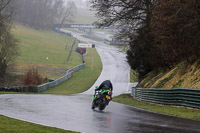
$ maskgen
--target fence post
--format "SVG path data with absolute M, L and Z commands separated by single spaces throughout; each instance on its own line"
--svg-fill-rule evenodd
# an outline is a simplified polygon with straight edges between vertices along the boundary
M 72 78 L 74 75 L 74 70 L 72 73 Z
M 135 96 L 136 91 L 136 87 L 132 87 L 132 98 L 133 96 L 135 99 L 136 94 Z

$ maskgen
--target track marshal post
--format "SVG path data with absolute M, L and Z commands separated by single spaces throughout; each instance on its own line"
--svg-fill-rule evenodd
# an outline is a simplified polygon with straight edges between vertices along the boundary
M 95 48 L 95 44 L 88 44 L 84 43 L 80 43 L 78 44 L 79 52 L 82 56 L 83 63 L 85 63 L 84 55 L 87 54 L 86 48 Z

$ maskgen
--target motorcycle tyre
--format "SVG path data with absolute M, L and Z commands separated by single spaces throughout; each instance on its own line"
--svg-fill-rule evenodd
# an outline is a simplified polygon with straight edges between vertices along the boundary
M 103 97 L 102 101 L 99 106 L 99 110 L 101 110 L 101 111 L 105 109 L 106 105 L 105 97 L 104 99 Z
M 93 111 L 95 108 L 95 101 L 93 100 L 91 108 Z

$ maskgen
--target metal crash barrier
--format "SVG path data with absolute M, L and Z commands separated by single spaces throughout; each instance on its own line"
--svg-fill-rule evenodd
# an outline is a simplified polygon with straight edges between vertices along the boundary
M 41 92 L 53 87 L 54 87 L 60 84 L 73 76 L 72 73 L 77 71 L 85 67 L 85 64 L 82 64 L 80 65 L 68 70 L 64 76 L 58 79 L 48 83 L 38 86 L 38 92 Z
M 132 88 L 132 96 L 136 99 L 143 101 L 154 103 L 169 105 L 182 106 L 196 108 L 200 109 L 200 89 L 179 88 L 177 89 L 157 89 L 139 88 Z
M 51 79 L 49 80 L 50 82 L 37 86 L 21 86 L 5 87 L 0 87 L 0 91 L 3 92 L 28 92 L 35 93 L 44 91 L 48 89 L 56 86 L 60 84 L 68 79 L 72 77 L 73 73 L 85 67 L 86 64 L 85 63 L 80 65 L 79 65 L 73 68 L 68 70 L 64 76 L 60 78 L 55 80 Z

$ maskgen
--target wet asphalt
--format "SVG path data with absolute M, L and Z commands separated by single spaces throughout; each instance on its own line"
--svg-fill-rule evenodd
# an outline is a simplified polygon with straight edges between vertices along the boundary
M 129 78 L 129 72 L 130 68 L 126 62 L 125 54 L 118 49 L 104 45 L 99 42 L 95 42 L 87 39 L 85 39 L 78 35 L 73 35 L 81 40 L 85 41 L 89 41 L 91 43 L 96 43 L 97 50 L 101 57 L 103 65 L 103 70 L 99 78 L 93 86 L 87 91 L 81 94 L 71 95 L 26 95 L 22 94 L 18 95 L 17 94 L 9 95 L 11 94 L 0 95 L 0 114 L 19 119 L 48 126 L 49 126 L 75 131 L 87 133 L 200 133 L 200 121 L 189 120 L 165 115 L 158 114 L 146 111 L 128 106 L 112 102 L 111 101 L 104 111 L 98 111 L 98 109 L 92 110 L 91 105 L 93 98 L 94 86 L 98 85 L 105 79 L 110 79 L 113 83 L 115 96 L 130 91 L 128 86 Z
M 77 95 L 72 95 L 68 96 L 62 95 L 0 95 L 0 114 L 27 121 L 44 125 L 65 129 L 69 130 L 82 132 L 89 133 L 200 133 L 200 121 L 196 121 L 184 119 L 163 115 L 156 114 L 120 104 L 112 102 L 106 107 L 104 111 L 98 111 L 98 109 L 93 110 L 89 107 L 91 107 L 92 98 L 90 95 L 81 94 Z

